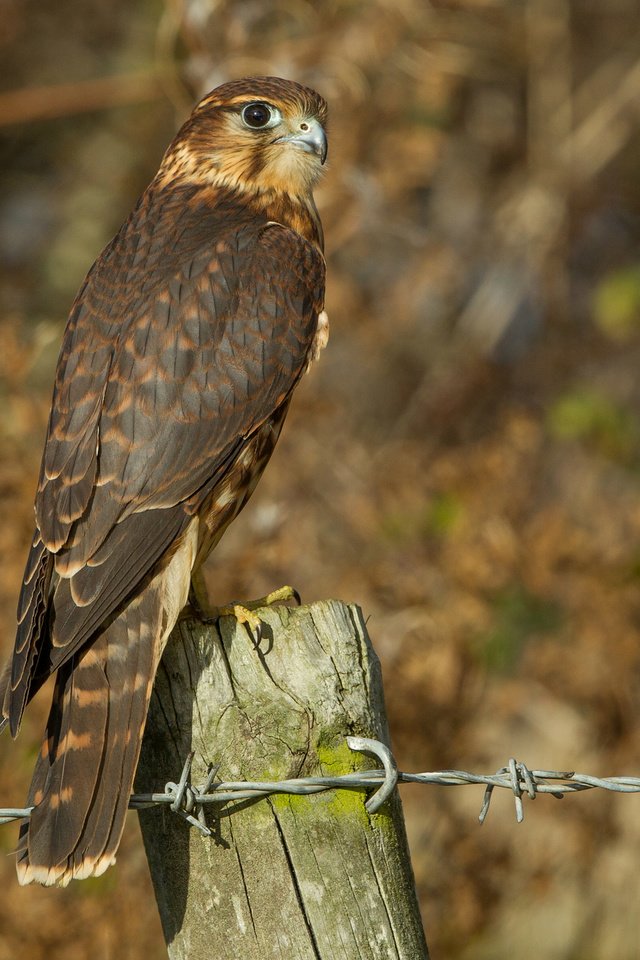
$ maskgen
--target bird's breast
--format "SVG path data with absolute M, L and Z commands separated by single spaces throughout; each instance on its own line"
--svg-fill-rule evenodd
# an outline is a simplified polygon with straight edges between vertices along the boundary
M 288 407 L 288 400 L 247 439 L 232 464 L 225 473 L 224 479 L 210 492 L 199 511 L 200 522 L 198 551 L 194 567 L 200 566 L 220 539 L 226 528 L 240 512 L 249 499 L 274 449 L 284 421 Z

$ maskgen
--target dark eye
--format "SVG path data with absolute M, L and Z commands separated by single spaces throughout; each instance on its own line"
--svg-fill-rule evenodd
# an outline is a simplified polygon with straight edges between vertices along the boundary
M 269 105 L 259 102 L 249 104 L 242 109 L 242 118 L 246 125 L 252 128 L 257 129 L 267 127 L 273 119 L 274 111 Z

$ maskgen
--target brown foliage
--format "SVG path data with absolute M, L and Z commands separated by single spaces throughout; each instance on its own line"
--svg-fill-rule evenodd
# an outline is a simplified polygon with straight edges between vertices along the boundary
M 70 14 L 27 29 L 36 2 L 8 5 L 3 88 L 82 81 L 123 69 L 152 70 L 155 43 L 158 84 L 175 106 L 116 105 L 107 110 L 6 128 L 2 146 L 7 189 L 0 206 L 1 341 L 0 498 L 2 645 L 8 651 L 59 329 L 75 286 L 148 177 L 193 96 L 225 79 L 249 73 L 280 73 L 314 85 L 331 101 L 330 170 L 319 197 L 328 243 L 331 341 L 321 363 L 299 392 L 277 453 L 250 506 L 209 563 L 211 593 L 220 602 L 293 582 L 307 599 L 336 595 L 362 604 L 383 662 L 390 720 L 402 769 L 457 767 L 489 772 L 514 755 L 531 765 L 608 775 L 637 773 L 640 498 L 637 364 L 640 360 L 639 193 L 637 3 L 627 0 L 592 5 L 562 0 L 488 0 L 373 2 L 174 3 L 143 13 L 119 2 L 111 18 L 92 17 L 105 5 L 64 3 Z M 403 793 L 428 938 L 435 958 L 538 957 L 543 932 L 546 957 L 635 958 L 638 932 L 628 898 L 635 896 L 638 825 L 634 798 L 592 794 L 526 806 L 525 824 L 516 828 L 508 799 L 498 797 L 482 831 L 476 825 L 479 791 L 407 787 Z M 17 889 L 8 857 L 0 916 L 0 957 L 162 956 L 161 938 L 140 845 L 132 823 L 114 872 L 65 892 Z M 39 699 L 17 744 L 5 741 L 0 759 L 4 804 L 20 802 L 47 706 Z M 12 830 L 5 826 L 0 841 L 9 850 Z

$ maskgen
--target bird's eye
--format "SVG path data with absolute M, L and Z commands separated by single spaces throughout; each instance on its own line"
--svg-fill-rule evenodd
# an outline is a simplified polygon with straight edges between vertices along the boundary
M 275 124 L 279 119 L 279 115 L 277 110 L 266 103 L 259 102 L 255 102 L 249 104 L 242 109 L 242 118 L 245 124 L 251 128 L 256 129 L 266 128 Z

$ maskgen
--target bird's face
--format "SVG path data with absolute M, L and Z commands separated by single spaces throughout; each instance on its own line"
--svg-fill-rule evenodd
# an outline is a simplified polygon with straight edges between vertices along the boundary
M 319 178 L 327 153 L 327 142 L 325 130 L 327 110 L 325 101 L 314 91 L 294 82 L 275 78 L 255 78 L 228 83 L 219 87 L 201 101 L 178 135 L 167 157 L 174 163 L 182 161 L 183 175 L 247 192 L 275 192 L 298 196 L 307 196 Z

